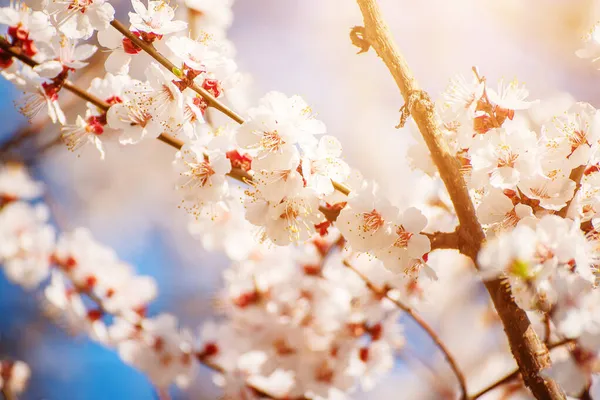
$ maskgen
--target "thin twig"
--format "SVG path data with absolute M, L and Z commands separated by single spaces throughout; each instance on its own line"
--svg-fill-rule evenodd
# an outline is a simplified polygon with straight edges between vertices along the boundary
M 475 400 L 498 387 L 515 379 L 521 374 L 518 368 L 513 371 L 502 378 L 496 381 L 478 392 L 470 397 L 471 400 Z M 565 345 L 574 343 L 576 339 L 565 339 L 558 342 L 548 345 L 548 349 L 551 350 Z
M 179 69 L 155 48 L 152 44 L 145 41 L 136 36 L 119 21 L 115 19 L 110 24 L 123 35 L 130 40 L 177 77 L 176 71 Z M 245 122 L 243 118 L 233 110 L 217 99 L 209 92 L 192 81 L 189 87 L 206 101 L 209 106 L 216 109 L 237 123 L 242 124 Z M 350 189 L 346 186 L 338 182 L 332 181 L 333 186 L 336 190 L 345 195 L 350 195 Z
M 460 224 L 459 229 L 461 252 L 471 258 L 476 266 L 478 253 L 482 244 L 485 239 L 485 235 L 476 215 L 474 207 L 461 172 L 461 166 L 450 150 L 442 132 L 439 128 L 441 124 L 435 112 L 433 104 L 417 83 L 405 59 L 399 51 L 387 26 L 384 21 L 376 0 L 357 0 L 364 19 L 364 28 L 361 39 L 368 43 L 385 63 L 394 79 L 404 99 L 405 103 L 411 105 L 409 111 L 421 133 L 448 192 Z M 484 283 L 502 322 L 514 357 L 521 370 L 526 385 L 538 399 L 564 399 L 565 395 L 554 381 L 544 379 L 540 372 L 551 365 L 548 350 L 535 331 L 526 313 L 517 305 L 512 296 L 509 283 L 496 279 Z M 419 93 L 416 101 L 414 93 Z
M 126 27 L 122 23 L 115 19 L 110 24 L 123 35 L 133 42 L 137 46 L 144 50 L 148 54 L 176 76 L 175 71 L 179 69 L 170 61 L 159 52 L 155 48 L 153 45 L 139 38 L 135 35 Z M 236 122 L 240 124 L 244 123 L 243 118 L 211 95 L 208 91 L 192 82 L 190 88 L 205 99 L 208 105 L 218 110 Z
M 172 72 L 175 66 L 161 54 L 151 45 L 141 40 L 134 35 L 118 21 L 114 20 L 112 25 L 124 35 L 133 41 L 155 59 Z M 204 97 L 208 104 L 220 111 L 241 125 L 244 121 L 239 115 L 217 100 L 210 93 L 194 84 L 191 88 Z M 83 99 L 93 104 L 101 110 L 105 112 L 110 108 L 109 104 L 74 84 L 66 80 L 64 88 Z M 23 54 L 20 49 L 12 47 L 5 39 L 0 38 L 0 48 L 26 64 L 33 67 L 39 64 L 35 61 Z M 239 168 L 233 168 L 227 175 L 234 179 L 247 184 L 252 181 L 252 176 L 245 171 Z M 160 134 L 157 139 L 176 149 L 180 150 L 183 146 L 183 141 L 166 134 Z M 333 188 L 344 195 L 350 195 L 350 189 L 344 185 L 338 182 L 332 181 Z M 325 215 L 326 219 L 333 221 L 337 218 L 337 213 L 333 213 L 325 207 L 319 207 L 320 211 Z
M 475 400 L 493 390 L 517 378 L 520 374 L 519 369 L 514 370 L 514 371 L 493 383 L 470 397 L 471 400 Z
M 114 20 L 111 24 L 124 35 L 145 51 L 152 57 L 172 72 L 175 66 L 151 45 L 141 40 L 134 35 L 118 21 Z M 243 124 L 244 120 L 239 115 L 222 103 L 216 99 L 208 92 L 195 84 L 191 84 L 190 88 L 203 97 L 209 105 L 218 110 L 239 124 Z M 109 104 L 88 92 L 82 89 L 67 80 L 64 85 L 65 88 L 81 98 L 93 104 L 101 110 L 106 112 L 110 108 Z M 0 38 L 0 48 L 26 64 L 33 67 L 39 64 L 35 61 L 23 54 L 20 49 L 12 47 L 5 39 Z M 176 138 L 166 134 L 161 134 L 156 138 L 179 151 L 183 146 L 183 142 Z M 233 178 L 244 183 L 251 181 L 251 176 L 246 172 L 238 168 L 233 168 L 228 175 Z M 333 188 L 344 195 L 350 195 L 350 189 L 344 185 L 338 182 L 332 181 Z
M 63 87 L 72 93 L 84 100 L 91 103 L 106 113 L 111 106 L 103 100 L 84 90 L 68 80 L 64 82 Z M 13 47 L 3 38 L 0 37 L 0 48 L 30 67 L 34 67 L 39 64 L 22 53 L 21 49 Z M 162 134 L 157 138 L 160 140 L 179 150 L 183 146 L 183 142 L 167 134 Z
M 549 312 L 545 312 L 543 316 L 544 334 L 544 343 L 545 343 L 547 347 L 550 343 L 551 338 L 552 334 L 551 325 L 551 321 L 550 317 Z
M 348 268 L 357 274 L 371 291 L 378 296 L 383 296 L 395 304 L 400 309 L 409 315 L 427 334 L 442 353 L 456 376 L 459 384 L 462 396 L 462 399 L 468 399 L 467 395 L 466 380 L 464 375 L 455 359 L 440 337 L 424 319 L 410 307 L 398 300 L 392 297 L 387 289 L 378 287 L 371 282 L 368 277 L 358 270 L 350 263 L 344 259 L 343 264 Z
M 4 385 L 1 391 L 2 394 L 4 398 L 4 400 L 17 400 L 17 398 L 11 390 L 7 387 L 6 386 L 8 385 Z

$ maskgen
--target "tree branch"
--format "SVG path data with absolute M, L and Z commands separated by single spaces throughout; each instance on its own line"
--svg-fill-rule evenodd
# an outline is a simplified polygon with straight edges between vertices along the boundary
M 502 385 L 511 381 L 519 376 L 520 372 L 518 368 L 506 375 L 470 397 L 471 400 L 475 400 Z M 569 344 L 574 343 L 575 339 L 567 339 L 559 341 L 553 344 L 549 344 L 548 347 L 549 350 Z
M 368 277 L 355 268 L 347 260 L 343 260 L 343 264 L 358 275 L 364 282 L 369 289 L 377 296 L 382 296 L 386 298 L 396 305 L 400 309 L 409 315 L 428 335 L 443 354 L 453 372 L 456 376 L 459 384 L 462 396 L 461 399 L 466 400 L 468 397 L 466 385 L 466 380 L 464 375 L 455 359 L 440 337 L 426 321 L 410 307 L 389 295 L 389 291 L 385 288 L 379 288 L 370 281 Z
M 518 368 L 512 372 L 478 392 L 471 397 L 472 400 L 475 400 L 493 390 L 517 378 L 520 374 Z
M 460 249 L 460 238 L 458 232 L 454 231 L 455 232 L 445 232 L 423 233 L 430 239 L 431 245 L 431 250 L 442 249 Z
M 115 19 L 111 23 L 112 26 L 122 34 L 143 50 L 168 70 L 175 74 L 175 71 L 179 69 L 170 61 L 155 49 L 153 45 L 139 38 L 135 35 L 119 21 Z M 208 105 L 218 110 L 236 122 L 240 124 L 244 123 L 243 118 L 228 107 L 219 101 L 206 90 L 203 88 L 192 82 L 189 87 L 195 92 L 205 99 Z
M 450 151 L 439 127 L 440 124 L 435 114 L 433 105 L 426 93 L 420 89 L 407 63 L 399 51 L 388 28 L 384 22 L 376 0 L 357 0 L 364 19 L 364 30 L 362 36 L 377 53 L 387 66 L 398 86 L 406 104 L 427 145 L 441 178 L 445 185 L 455 209 L 460 225 L 458 232 L 461 240 L 461 252 L 471 258 L 476 265 L 477 254 L 485 238 L 483 230 L 477 219 L 474 207 L 460 171 L 460 164 Z M 503 324 L 510 346 L 524 379 L 526 385 L 538 399 L 565 399 L 564 395 L 556 383 L 550 380 L 544 380 L 540 372 L 552 364 L 547 348 L 537 335 L 525 312 L 519 308 L 512 297 L 510 287 L 507 282 L 497 279 L 484 283 L 487 289 Z
M 175 75 L 174 71 L 176 67 L 150 44 L 140 39 L 129 31 L 123 24 L 116 20 L 110 24 L 146 52 L 153 58 Z M 239 124 L 246 122 L 239 115 L 215 98 L 206 90 L 193 83 L 190 88 L 205 99 L 210 106 L 218 110 Z M 93 104 L 101 110 L 106 112 L 110 108 L 109 104 L 70 82 L 66 80 L 63 87 L 79 97 Z M 38 65 L 38 63 L 22 53 L 21 49 L 12 47 L 5 39 L 0 37 L 0 48 L 31 67 Z M 183 146 L 183 142 L 176 138 L 166 134 L 161 134 L 156 138 L 179 151 Z M 227 175 L 239 181 L 246 183 L 251 182 L 252 178 L 247 172 L 237 168 L 233 168 Z M 344 195 L 350 195 L 350 189 L 344 185 L 338 182 L 332 181 L 333 188 Z M 325 208 L 320 209 L 329 220 L 337 218 L 337 214 L 332 218 Z
M 105 112 L 107 112 L 110 107 L 108 103 L 103 100 L 84 90 L 71 82 L 67 80 L 63 85 L 64 88 L 80 98 L 95 105 L 99 109 Z M 0 37 L 0 48 L 6 52 L 32 68 L 38 65 L 38 63 L 22 53 L 21 49 L 13 47 L 3 38 Z M 165 134 L 161 134 L 158 139 L 179 150 L 183 146 L 183 142 L 175 138 Z
M 110 107 L 108 103 L 68 81 L 66 81 L 63 87 L 77 96 L 93 104 L 101 110 L 107 112 Z M 31 67 L 38 65 L 38 63 L 22 53 L 20 49 L 11 47 L 4 38 L 0 37 L 0 48 Z M 252 183 L 253 178 L 249 173 L 239 168 L 232 168 L 227 175 L 232 178 L 246 184 Z M 160 134 L 157 139 L 166 144 L 178 150 L 183 147 L 183 142 L 176 138 L 166 134 Z M 334 221 L 337 217 L 340 211 L 333 211 L 325 207 L 320 207 L 319 209 L 328 221 Z M 342 194 L 347 195 L 351 192 L 345 185 L 332 181 L 333 187 Z M 224 104 L 217 109 L 227 108 Z M 220 104 L 217 100 L 213 98 L 213 101 Z M 239 123 L 243 123 L 243 121 L 234 120 Z M 50 144 L 55 144 L 53 140 Z M 155 51 L 156 55 L 160 53 Z M 198 89 L 204 91 L 204 89 L 200 88 Z M 207 96 L 212 97 L 209 93 Z

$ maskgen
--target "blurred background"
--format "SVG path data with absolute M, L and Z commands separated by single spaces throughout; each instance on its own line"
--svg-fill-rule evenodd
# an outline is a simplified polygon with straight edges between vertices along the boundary
M 392 200 L 399 206 L 408 205 L 423 194 L 403 157 L 411 139 L 410 128 L 396 131 L 402 100 L 387 70 L 372 51 L 358 56 L 347 35 L 351 27 L 362 23 L 355 1 L 347 0 L 236 0 L 234 7 L 234 23 L 228 34 L 235 45 L 240 69 L 252 76 L 251 103 L 270 90 L 302 95 L 343 145 L 346 160 L 370 178 L 376 178 Z M 115 248 L 121 258 L 136 266 L 139 272 L 157 277 L 160 292 L 149 313 L 170 312 L 179 316 L 183 325 L 195 329 L 212 314 L 211 298 L 221 285 L 221 273 L 229 261 L 219 253 L 208 253 L 186 231 L 187 218 L 174 191 L 170 166 L 174 151 L 156 141 L 109 151 L 104 162 L 92 148 L 75 155 L 58 145 L 31 160 L 31 149 L 48 144 L 58 133 L 55 127 L 45 124 L 21 154 L 30 161 L 34 176 L 46 183 L 47 197 L 56 225 L 63 231 L 86 225 L 100 241 Z M 532 98 L 544 98 L 566 93 L 600 107 L 600 74 L 589 61 L 577 58 L 574 53 L 581 45 L 581 38 L 600 16 L 600 12 L 591 0 L 505 0 L 501 2 L 490 0 L 380 0 L 386 18 L 417 79 L 435 100 L 455 73 L 469 74 L 475 64 L 491 83 L 502 77 L 526 82 Z M 86 339 L 70 336 L 43 316 L 40 296 L 9 284 L 0 273 L 0 358 L 23 359 L 32 367 L 32 379 L 23 399 L 47 400 L 156 399 L 153 388 L 142 374 L 124 365 L 115 353 Z M 444 398 L 444 375 L 450 383 L 453 378 L 427 341 L 409 323 L 406 329 L 412 356 L 400 355 L 396 371 L 374 391 L 362 398 Z M 476 355 L 462 350 L 467 340 L 464 331 L 476 336 L 473 320 L 488 322 L 477 304 L 464 307 L 465 297 L 477 295 L 477 286 L 465 283 L 470 289 L 458 297 L 455 291 L 440 291 L 422 310 L 436 325 L 463 366 L 477 368 Z M 0 79 L 0 140 L 5 141 L 28 125 L 17 112 L 12 102 L 20 96 L 6 81 Z M 215 399 L 219 393 L 210 380 L 211 372 L 204 370 L 188 391 L 171 393 L 175 399 Z M 459 274 L 461 269 L 445 260 L 445 270 L 438 266 L 442 287 L 444 274 Z M 121 17 L 131 7 L 126 0 L 112 0 Z M 83 87 L 102 69 L 91 70 L 78 78 Z M 505 348 L 498 346 L 498 363 L 511 364 Z M 66 97 L 71 114 L 84 105 Z M 438 377 L 421 371 L 423 363 L 440 372 Z M 400 384 L 406 396 L 397 397 Z M 479 370 L 489 383 L 492 377 Z M 440 265 L 440 256 L 431 261 Z

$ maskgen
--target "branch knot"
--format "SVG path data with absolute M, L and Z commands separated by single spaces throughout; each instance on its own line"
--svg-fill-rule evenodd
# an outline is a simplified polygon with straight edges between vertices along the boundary
M 368 51 L 371 46 L 367 39 L 366 30 L 363 26 L 354 26 L 350 32 L 350 37 L 352 44 L 360 49 L 357 54 L 360 54 Z
M 410 115 L 412 109 L 415 105 L 419 105 L 429 112 L 433 112 L 434 108 L 434 105 L 426 91 L 420 90 L 413 90 L 409 92 L 408 97 L 406 102 L 400 109 L 401 116 L 399 123 L 395 128 L 398 129 L 404 127 Z

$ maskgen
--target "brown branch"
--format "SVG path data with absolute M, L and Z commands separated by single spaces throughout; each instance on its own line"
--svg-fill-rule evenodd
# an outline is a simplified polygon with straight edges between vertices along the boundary
M 120 32 L 149 54 L 152 57 L 173 73 L 176 66 L 173 64 L 161 54 L 151 45 L 134 35 L 118 21 L 114 20 L 111 24 Z M 190 88 L 203 97 L 209 105 L 223 113 L 239 124 L 243 124 L 244 120 L 240 116 L 225 105 L 213 97 L 209 92 L 193 83 Z M 105 113 L 111 106 L 103 100 L 82 89 L 73 83 L 67 81 L 63 84 L 64 88 L 81 98 L 93 104 Z M 22 53 L 21 49 L 13 47 L 3 38 L 0 38 L 0 48 L 31 67 L 35 67 L 38 63 Z M 178 150 L 183 147 L 183 142 L 176 138 L 166 134 L 160 134 L 157 139 Z M 244 183 L 248 183 L 252 178 L 247 172 L 237 168 L 232 168 L 232 171 L 227 175 Z M 332 181 L 334 188 L 344 195 L 348 195 L 350 191 L 346 186 L 338 182 Z
M 461 241 L 461 252 L 469 257 L 476 263 L 477 255 L 485 238 L 483 230 L 478 221 L 473 204 L 460 171 L 460 164 L 450 151 L 442 133 L 439 128 L 440 124 L 429 97 L 420 89 L 407 63 L 399 51 L 387 26 L 384 22 L 376 0 L 357 0 L 364 19 L 363 37 L 382 59 L 391 73 L 406 103 L 411 106 L 409 110 L 427 145 L 433 160 L 445 185 L 455 209 L 460 224 L 459 233 Z M 564 399 L 565 395 L 557 384 L 551 380 L 545 380 L 540 372 L 551 364 L 548 350 L 536 333 L 526 313 L 517 305 L 512 297 L 510 287 L 507 282 L 497 279 L 484 283 L 487 289 L 503 324 L 510 346 L 527 386 L 538 399 Z
M 4 157 L 3 156 L 12 149 L 19 146 L 26 141 L 31 137 L 38 133 L 45 126 L 45 121 L 43 122 L 37 122 L 34 124 L 29 124 L 23 127 L 13 135 L 5 142 L 0 146 L 0 157 Z
M 227 372 L 220 366 L 216 364 L 211 362 L 206 356 L 201 353 L 196 353 L 196 358 L 199 363 L 216 372 L 223 374 Z M 246 382 L 246 386 L 259 395 L 265 398 L 275 400 L 281 399 L 273 395 L 261 389 Z M 308 398 L 302 396 L 301 397 L 289 398 L 291 397 L 280 398 L 283 400 L 308 400 Z
M 549 346 L 552 335 L 551 324 L 550 314 L 551 310 L 550 312 L 545 312 L 543 316 L 544 335 L 544 339 L 543 339 L 546 346 Z
M 173 64 L 161 54 L 151 45 L 134 35 L 118 21 L 114 20 L 111 24 L 120 32 L 149 54 L 153 58 L 174 74 L 175 65 Z M 216 99 L 208 92 L 194 83 L 189 87 L 203 97 L 209 105 L 226 115 L 239 124 L 243 124 L 245 121 L 240 116 L 225 105 Z M 101 110 L 106 112 L 110 108 L 109 104 L 70 82 L 66 81 L 63 87 L 79 97 L 95 105 Z M 26 64 L 33 67 L 39 64 L 22 53 L 21 49 L 11 47 L 9 43 L 4 39 L 0 37 L 0 48 Z M 183 146 L 183 142 L 176 138 L 166 134 L 161 134 L 156 138 L 179 151 Z M 252 178 L 247 172 L 238 168 L 232 168 L 231 172 L 227 174 L 233 178 L 244 183 L 250 182 Z M 332 181 L 333 186 L 336 190 L 345 195 L 349 195 L 350 191 L 348 187 L 338 182 Z M 334 220 L 337 215 L 334 216 L 329 213 L 323 212 L 328 220 Z M 321 211 L 326 211 L 324 207 Z
M 443 354 L 450 367 L 457 378 L 460 388 L 462 394 L 461 398 L 466 400 L 468 398 L 466 384 L 466 380 L 464 375 L 455 359 L 440 337 L 424 319 L 410 307 L 389 295 L 389 289 L 378 287 L 371 282 L 368 277 L 354 267 L 347 260 L 343 260 L 343 264 L 358 275 L 369 289 L 378 297 L 382 296 L 386 298 L 396 305 L 400 309 L 409 315 L 427 334 L 438 348 Z
M 155 48 L 152 44 L 145 41 L 136 36 L 119 21 L 115 19 L 110 23 L 113 27 L 139 47 L 178 78 L 176 72 L 179 68 L 170 61 Z M 242 125 L 245 121 L 241 116 L 218 100 L 209 92 L 192 81 L 189 87 L 206 101 L 209 106 L 216 109 L 237 123 Z M 350 195 L 350 189 L 344 185 L 338 182 L 332 181 L 333 187 L 339 192 L 345 195 Z
M 514 370 L 514 371 L 495 382 L 471 396 L 470 399 L 474 400 L 503 385 L 517 378 L 520 374 L 518 369 Z
M 110 108 L 109 104 L 68 81 L 64 85 L 65 88 L 77 96 L 95 105 L 101 110 L 105 112 Z M 4 39 L 0 37 L 0 48 L 26 64 L 32 66 L 39 65 L 35 61 L 22 54 L 20 49 L 11 47 Z M 227 175 L 234 179 L 247 184 L 252 182 L 252 176 L 247 172 L 239 168 L 232 168 Z M 178 139 L 166 134 L 161 134 L 156 138 L 160 141 L 167 144 L 172 147 L 179 150 L 183 147 L 183 142 Z M 337 218 L 338 213 L 332 212 L 328 209 L 320 206 L 320 210 L 328 220 L 333 221 Z M 343 194 L 347 195 L 351 192 L 347 187 L 342 184 L 332 181 L 334 188 Z
M 502 378 L 498 380 L 486 387 L 470 397 L 471 400 L 475 400 L 498 387 L 515 379 L 521 374 L 518 368 L 513 371 Z M 548 347 L 549 350 L 566 345 L 574 343 L 576 339 L 565 339 L 560 341 L 553 344 L 549 344 Z
M 103 100 L 84 90 L 68 80 L 64 82 L 63 87 L 72 93 L 84 100 L 93 104 L 101 110 L 105 112 L 110 108 L 109 104 Z M 13 47 L 3 38 L 0 38 L 0 48 L 25 64 L 33 68 L 38 65 L 38 63 L 22 53 L 21 49 Z M 158 139 L 177 149 L 181 149 L 184 144 L 180 140 L 165 134 L 160 134 Z
M 423 233 L 430 239 L 431 245 L 431 250 L 442 249 L 460 249 L 460 238 L 458 232 L 454 231 L 455 232 L 445 232 Z
M 118 30 L 121 34 L 129 39 L 136 45 L 142 49 L 153 58 L 174 74 L 178 68 L 170 61 L 155 49 L 153 45 L 139 38 L 135 35 L 126 27 L 122 23 L 115 19 L 110 23 L 114 28 Z M 236 122 L 240 124 L 244 122 L 243 118 L 215 98 L 205 89 L 192 82 L 190 88 L 205 99 L 208 105 L 218 110 Z

